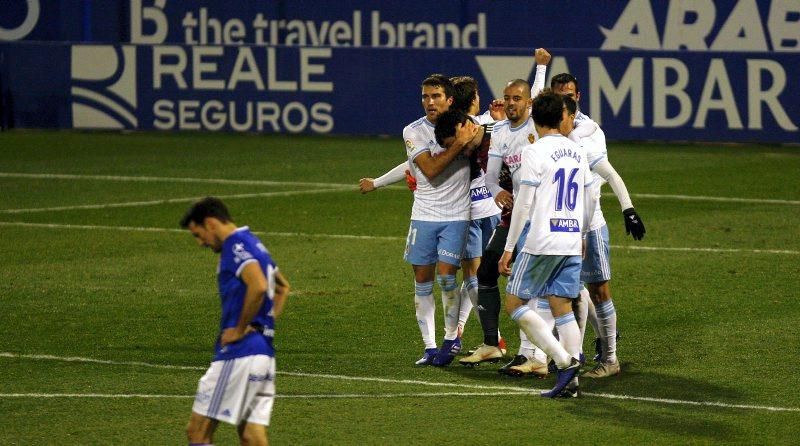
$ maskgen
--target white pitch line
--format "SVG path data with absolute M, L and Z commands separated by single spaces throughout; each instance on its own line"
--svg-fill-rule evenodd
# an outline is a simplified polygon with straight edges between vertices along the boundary
M 400 380 L 384 378 L 318 374 L 295 372 L 278 372 L 279 375 L 325 379 L 377 382 L 396 384 L 409 384 L 439 387 L 453 387 L 488 390 L 493 389 L 501 390 L 496 394 L 513 395 L 529 393 L 536 394 L 542 389 L 527 388 L 508 386 L 491 386 L 467 384 L 442 383 L 414 380 Z M 583 395 L 600 398 L 615 399 L 667 404 L 699 406 L 749 410 L 761 410 L 777 412 L 800 412 L 800 408 L 736 404 L 708 401 L 695 401 L 601 393 L 583 392 Z M 157 364 L 133 361 L 115 361 L 76 357 L 61 357 L 50 355 L 19 354 L 6 352 L 0 352 L 0 357 L 39 360 L 55 360 L 69 362 L 79 362 L 112 365 L 119 365 L 142 366 L 153 368 L 192 370 L 204 370 L 207 368 L 196 366 L 181 366 Z M 462 396 L 476 394 L 480 396 L 491 395 L 492 392 L 445 392 L 441 395 Z M 424 396 L 432 396 L 430 393 L 409 393 L 405 394 L 383 394 L 383 397 Z M 345 394 L 344 396 L 332 395 L 313 395 L 317 398 L 363 397 L 355 394 Z M 0 397 L 4 395 L 48 395 L 46 394 L 0 394 Z M 381 396 L 366 394 L 363 398 L 377 398 Z M 84 394 L 55 394 L 59 395 L 74 395 L 79 396 Z M 299 398 L 308 396 L 296 396 L 284 396 Z M 162 396 L 176 398 L 182 396 Z
M 164 182 L 218 184 L 239 185 L 282 186 L 299 186 L 345 188 L 357 190 L 355 185 L 338 183 L 291 182 L 279 181 L 253 180 L 238 180 L 207 178 L 157 177 L 149 176 L 90 175 L 66 174 L 33 173 L 0 172 L 0 178 L 56 179 L 69 180 L 92 180 L 130 182 Z M 800 201 L 794 200 L 729 197 L 699 196 L 667 194 L 631 193 L 632 197 L 686 201 L 703 201 L 749 203 L 800 205 Z M 388 186 L 393 189 L 403 189 L 402 187 Z
M 178 233 L 182 233 L 186 230 L 179 229 L 146 227 L 114 226 L 94 225 L 82 225 L 47 223 L 15 222 L 8 222 L 0 221 L 0 226 L 9 226 L 33 228 L 80 230 L 107 230 L 137 232 Z M 703 248 L 681 247 L 660 247 L 628 245 L 610 245 L 615 249 L 622 249 L 652 251 L 701 252 L 718 253 L 743 253 L 800 255 L 800 251 L 792 250 L 775 250 L 728 248 Z M 326 238 L 331 239 L 366 240 L 393 241 L 405 241 L 406 237 L 390 236 L 379 236 L 336 234 L 315 234 L 295 232 L 281 232 L 253 231 L 254 234 L 270 237 Z
M 0 214 L 16 214 L 58 211 L 79 210 L 105 209 L 110 208 L 136 207 L 180 203 L 191 203 L 201 198 L 196 196 L 194 197 L 187 197 L 155 200 L 96 204 L 63 206 L 39 208 L 0 209 Z M 221 199 L 236 199 L 287 196 L 314 194 L 330 192 L 339 192 L 345 190 L 341 187 L 337 188 L 305 190 L 301 191 L 292 191 L 270 192 L 240 194 L 222 195 L 216 196 Z
M 56 179 L 71 180 L 93 180 L 108 181 L 131 182 L 160 182 L 183 183 L 218 184 L 235 185 L 264 186 L 297 186 L 320 187 L 348 187 L 356 190 L 356 186 L 352 184 L 330 183 L 300 182 L 291 182 L 256 180 L 241 180 L 201 178 L 163 177 L 141 176 L 94 175 L 56 174 L 0 172 L 0 178 Z
M 434 397 L 495 396 L 510 396 L 525 395 L 532 392 L 528 391 L 507 391 L 505 392 L 442 392 L 420 393 L 393 393 L 371 394 L 276 394 L 274 398 L 285 399 L 369 399 Z M 121 399 L 141 398 L 146 399 L 194 399 L 194 395 L 141 394 L 106 394 L 90 393 L 86 394 L 70 393 L 0 393 L 0 399 L 5 398 L 88 398 Z
M 629 194 L 634 197 L 660 199 L 669 199 L 685 201 L 702 201 L 725 202 L 745 203 L 768 204 L 777 204 L 800 205 L 800 201 L 794 200 L 772 199 L 751 198 L 729 197 L 700 196 L 680 195 L 658 194 L 636 193 Z

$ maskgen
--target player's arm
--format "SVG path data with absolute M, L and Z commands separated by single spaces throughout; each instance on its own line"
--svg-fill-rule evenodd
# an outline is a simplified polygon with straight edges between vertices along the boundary
M 545 84 L 546 72 L 547 65 L 550 61 L 551 57 L 550 53 L 546 50 L 542 48 L 537 48 L 535 51 L 534 56 L 536 63 L 536 70 L 533 82 L 531 86 L 531 98 L 535 98 L 544 88 Z
M 499 185 L 499 177 L 503 163 L 502 157 L 498 155 L 490 153 L 488 158 L 485 182 L 487 188 L 492 195 L 498 207 L 503 208 L 511 209 L 513 205 L 513 196 Z
M 584 207 L 582 226 L 582 233 L 583 237 L 587 233 L 599 202 L 600 198 L 600 189 L 601 183 L 595 180 L 589 169 L 588 163 L 583 162 L 583 165 L 585 174 L 583 187 L 584 199 L 583 201 Z
M 283 274 L 279 270 L 275 270 L 274 274 L 275 286 L 272 311 L 273 312 L 273 316 L 276 320 L 281 315 L 284 309 L 287 297 L 288 297 L 290 289 L 290 285 Z
M 504 251 L 498 265 L 500 273 L 505 276 L 509 276 L 511 272 L 511 260 L 514 249 L 526 222 L 530 214 L 530 211 L 534 198 L 536 187 L 534 183 L 523 181 L 520 185 L 514 208 L 512 212 L 511 221 Z
M 401 181 L 405 179 L 405 172 L 408 168 L 407 163 L 403 162 L 376 179 L 370 178 L 362 178 L 359 182 L 359 187 L 362 194 L 365 194 L 379 188 Z
M 263 303 L 263 300 L 268 289 L 268 285 L 266 277 L 257 261 L 251 261 L 244 266 L 240 274 L 240 278 L 246 284 L 246 290 L 243 304 L 239 320 L 236 327 L 227 328 L 223 330 L 220 341 L 221 345 L 229 344 L 237 341 L 243 337 L 247 332 L 251 322 L 257 314 Z
M 646 232 L 645 227 L 641 219 L 636 212 L 631 201 L 629 194 L 624 182 L 606 157 L 594 165 L 593 171 L 599 174 L 611 187 L 618 199 L 622 210 L 627 234 L 631 234 L 635 240 L 641 240 Z
M 568 136 L 569 139 L 578 144 L 580 144 L 582 138 L 588 138 L 599 129 L 599 125 L 594 121 L 586 116 L 585 119 L 581 119 L 580 121 L 575 121 L 575 126 Z
M 465 148 L 468 142 L 473 139 L 481 127 L 475 124 L 470 120 L 463 124 L 457 124 L 455 141 L 446 150 L 433 156 L 430 151 L 424 151 L 414 158 L 414 161 L 425 176 L 430 180 L 438 176 Z

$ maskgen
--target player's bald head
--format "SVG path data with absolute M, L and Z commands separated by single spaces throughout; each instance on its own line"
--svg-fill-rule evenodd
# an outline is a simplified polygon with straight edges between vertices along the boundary
M 515 79 L 508 82 L 505 88 L 510 88 L 508 87 L 517 88 L 522 91 L 523 97 L 527 99 L 530 98 L 530 84 L 526 81 L 522 79 Z

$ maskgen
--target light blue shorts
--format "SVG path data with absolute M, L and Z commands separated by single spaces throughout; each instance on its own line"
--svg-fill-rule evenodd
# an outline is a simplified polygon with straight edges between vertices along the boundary
M 405 251 L 404 258 L 407 262 L 413 265 L 429 265 L 442 262 L 459 266 L 464 252 L 470 221 L 435 222 L 411 220 Z
M 597 230 L 589 231 L 586 236 L 586 244 L 585 255 L 582 263 L 581 280 L 587 283 L 595 283 L 607 281 L 611 279 L 610 251 L 609 246 L 609 233 L 607 225 L 605 225 Z
M 581 267 L 581 256 L 533 255 L 524 252 L 520 252 L 515 260 L 506 290 L 507 294 L 515 295 L 523 300 L 546 296 L 554 296 L 573 299 L 578 297 L 581 287 L 580 275 Z
M 500 214 L 470 221 L 470 223 L 466 248 L 464 256 L 465 259 L 477 258 L 483 256 L 483 251 L 488 244 L 495 226 L 500 222 Z

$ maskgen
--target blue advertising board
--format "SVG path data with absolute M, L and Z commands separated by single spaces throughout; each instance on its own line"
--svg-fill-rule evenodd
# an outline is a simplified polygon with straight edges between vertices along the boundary
M 430 73 L 473 76 L 478 80 L 484 104 L 501 95 L 504 84 L 512 78 L 533 79 L 533 46 L 547 47 L 554 54 L 547 75 L 569 71 L 581 81 L 581 108 L 604 126 L 609 139 L 799 142 L 800 110 L 800 76 L 800 2 L 778 0 L 766 1 L 697 2 L 632 0 L 625 2 L 574 1 L 567 7 L 554 7 L 552 2 L 443 2 L 434 9 L 419 1 L 394 2 L 340 1 L 322 8 L 309 1 L 231 2 L 150 0 L 99 3 L 83 0 L 9 0 L 0 6 L 0 52 L 0 105 L 7 121 L 18 127 L 99 128 L 398 135 L 404 125 L 422 115 L 418 84 Z

